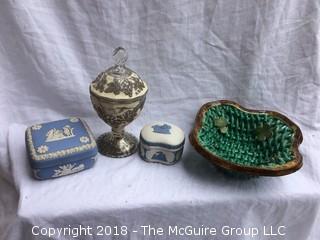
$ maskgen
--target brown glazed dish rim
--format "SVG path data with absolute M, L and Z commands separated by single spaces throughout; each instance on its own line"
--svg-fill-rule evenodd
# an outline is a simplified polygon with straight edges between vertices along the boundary
M 281 176 L 290 174 L 298 170 L 302 167 L 303 163 L 303 158 L 301 154 L 298 149 L 303 140 L 303 136 L 300 128 L 292 121 L 284 115 L 276 111 L 260 110 L 248 109 L 235 102 L 228 100 L 219 100 L 206 103 L 201 107 L 196 116 L 194 128 L 189 135 L 189 139 L 195 150 L 212 163 L 224 169 L 231 171 L 243 173 L 250 175 L 261 176 Z M 199 142 L 197 137 L 198 133 L 202 126 L 203 118 L 208 109 L 213 106 L 220 105 L 225 104 L 233 106 L 237 108 L 242 111 L 250 113 L 262 113 L 269 114 L 285 122 L 288 126 L 294 130 L 294 134 L 293 147 L 294 158 L 290 161 L 283 165 L 271 168 L 246 166 L 233 163 L 224 159 L 213 154 L 202 146 Z

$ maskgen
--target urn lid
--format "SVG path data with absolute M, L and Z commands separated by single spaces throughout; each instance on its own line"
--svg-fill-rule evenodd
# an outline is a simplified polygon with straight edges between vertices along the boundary
M 145 95 L 148 89 L 147 84 L 141 79 L 137 73 L 125 66 L 125 64 L 128 58 L 128 55 L 126 51 L 123 47 L 119 47 L 114 50 L 113 54 L 113 58 L 115 63 L 112 67 L 100 73 L 95 80 L 91 83 L 90 88 L 91 92 L 99 96 L 112 99 L 130 99 L 138 97 Z

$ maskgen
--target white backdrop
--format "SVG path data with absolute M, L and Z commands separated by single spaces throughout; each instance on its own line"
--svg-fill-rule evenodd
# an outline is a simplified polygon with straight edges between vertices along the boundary
M 57 227 L 72 224 L 93 225 L 127 225 L 131 230 L 144 223 L 162 227 L 172 224 L 185 225 L 241 226 L 287 225 L 286 235 L 274 239 L 320 239 L 319 221 L 320 187 L 319 139 L 320 119 L 319 40 L 319 1 L 314 0 L 256 1 L 247 0 L 151 1 L 112 1 L 4 0 L 0 2 L 0 158 L 0 239 L 47 239 L 31 236 L 30 227 L 36 225 Z M 278 178 L 261 178 L 243 182 L 226 178 L 195 152 L 187 140 L 183 160 L 176 165 L 169 167 L 141 162 L 137 155 L 118 160 L 100 156 L 95 168 L 85 172 L 53 181 L 38 182 L 31 179 L 25 155 L 23 134 L 27 125 L 72 116 L 85 118 L 97 136 L 109 128 L 98 118 L 91 105 L 88 90 L 89 83 L 103 70 L 112 64 L 111 55 L 114 47 L 124 46 L 129 52 L 128 66 L 137 72 L 148 84 L 150 89 L 145 107 L 141 116 L 127 128 L 137 135 L 142 126 L 150 121 L 162 119 L 180 126 L 189 134 L 196 113 L 200 106 L 206 102 L 219 99 L 230 99 L 250 108 L 278 110 L 299 124 L 304 134 L 304 141 L 300 149 L 304 157 L 304 166 L 301 171 L 289 176 Z M 159 239 L 132 233 L 127 239 Z M 224 239 L 249 239 L 244 237 L 230 237 Z M 259 236 L 260 240 L 270 238 Z

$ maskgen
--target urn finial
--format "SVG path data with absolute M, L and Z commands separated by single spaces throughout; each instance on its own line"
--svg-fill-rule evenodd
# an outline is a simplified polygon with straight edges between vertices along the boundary
M 118 47 L 114 50 L 113 55 L 113 59 L 115 63 L 115 65 L 122 66 L 124 66 L 128 58 L 128 56 L 127 52 L 124 48 L 120 46 L 121 47 Z

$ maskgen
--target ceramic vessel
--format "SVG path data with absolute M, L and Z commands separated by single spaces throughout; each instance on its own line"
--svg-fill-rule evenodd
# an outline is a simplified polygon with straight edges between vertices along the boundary
M 231 172 L 257 176 L 280 176 L 289 174 L 299 170 L 302 166 L 302 156 L 298 149 L 303 139 L 302 133 L 299 127 L 288 118 L 280 113 L 274 111 L 256 110 L 252 110 L 245 108 L 234 102 L 226 100 L 220 100 L 218 101 L 210 102 L 202 106 L 197 115 L 194 127 L 189 137 L 190 141 L 197 151 L 206 158 L 220 168 Z
M 180 160 L 182 155 L 185 140 L 184 133 L 180 128 L 172 124 L 165 122 L 154 122 L 156 123 L 149 124 L 143 127 L 140 134 L 139 154 L 142 159 L 148 162 L 161 163 L 161 164 L 170 165 L 174 164 Z
M 115 49 L 113 56 L 114 56 L 115 65 L 103 72 L 99 74 L 97 78 L 90 84 L 90 95 L 93 106 L 101 119 L 107 124 L 112 127 L 112 131 L 101 135 L 97 140 L 98 149 L 101 154 L 111 157 L 125 157 L 131 155 L 137 150 L 138 142 L 136 138 L 131 134 L 124 131 L 125 126 L 132 122 L 139 114 L 143 107 L 145 102 L 148 89 L 147 84 L 133 71 L 125 66 L 125 63 L 127 59 L 127 54 L 125 49 L 121 47 Z
M 33 172 L 34 177 L 41 180 L 46 179 L 55 178 L 75 173 L 92 167 L 94 163 L 97 152 L 96 143 L 90 130 L 86 123 L 82 120 L 78 118 L 72 117 L 72 118 L 51 122 L 36 124 L 28 128 L 25 135 L 26 139 L 26 146 L 28 155 Z

